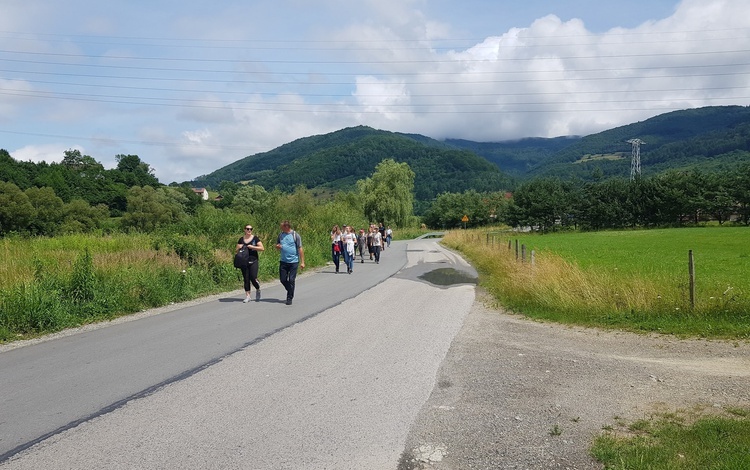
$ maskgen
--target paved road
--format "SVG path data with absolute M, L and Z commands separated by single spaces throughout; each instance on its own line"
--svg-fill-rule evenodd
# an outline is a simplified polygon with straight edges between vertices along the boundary
M 379 263 L 356 264 L 354 275 L 334 275 L 330 269 L 300 278 L 294 306 L 284 306 L 281 286 L 266 286 L 261 303 L 242 304 L 240 295 L 1 353 L 0 427 L 0 467 L 13 468 L 396 468 L 411 424 L 434 387 L 437 370 L 474 300 L 474 286 L 448 268 L 475 275 L 467 263 L 430 240 L 394 243 Z M 439 286 L 444 280 L 455 285 Z

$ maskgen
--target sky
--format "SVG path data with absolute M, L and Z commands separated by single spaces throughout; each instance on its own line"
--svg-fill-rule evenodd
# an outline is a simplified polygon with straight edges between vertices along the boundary
M 269 150 L 296 139 L 360 125 L 396 132 L 417 133 L 438 139 L 454 138 L 484 141 L 591 134 L 675 110 L 718 105 L 750 105 L 750 0 L 460 0 L 224 0 L 209 2 L 194 0 L 136 0 L 107 2 L 88 0 L 0 0 L 0 146 L 18 161 L 59 162 L 65 150 L 76 149 L 113 169 L 117 155 L 137 155 L 152 167 L 162 183 L 189 181 L 247 156 Z

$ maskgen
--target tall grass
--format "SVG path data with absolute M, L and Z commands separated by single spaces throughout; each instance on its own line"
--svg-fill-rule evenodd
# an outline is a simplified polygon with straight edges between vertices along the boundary
M 573 324 L 711 337 L 750 338 L 750 265 L 742 253 L 747 249 L 750 233 L 744 229 L 708 229 L 710 236 L 697 229 L 678 229 L 659 231 L 558 234 L 553 237 L 515 234 L 489 234 L 479 231 L 453 231 L 445 237 L 443 243 L 464 253 L 479 268 L 483 285 L 506 307 L 532 317 Z M 690 238 L 699 249 L 699 279 L 694 308 L 690 305 L 686 247 Z M 516 258 L 515 241 L 527 248 L 525 261 Z M 530 259 L 532 248 L 535 252 L 533 266 Z
M 0 340 L 4 341 L 41 334 L 105 319 L 236 287 L 238 282 L 237 272 L 226 261 L 230 252 L 218 253 L 205 241 L 179 236 L 132 234 L 118 234 L 113 236 L 74 235 L 28 239 L 17 238 L 0 240 L 5 259 L 0 272 Z
M 5 341 L 39 335 L 204 295 L 242 288 L 241 273 L 232 266 L 234 249 L 245 225 L 250 222 L 267 250 L 260 255 L 259 276 L 263 282 L 273 280 L 278 274 L 279 252 L 274 248 L 281 220 L 289 219 L 302 238 L 307 266 L 312 267 L 326 264 L 330 259 L 330 229 L 334 224 L 366 227 L 367 223 L 355 201 L 344 198 L 321 204 L 313 199 L 309 192 L 301 190 L 290 195 L 280 196 L 269 204 L 242 212 L 216 209 L 208 205 L 200 207 L 195 215 L 175 225 L 154 233 L 124 233 L 76 235 L 31 238 L 11 237 L 0 239 L 0 338 Z

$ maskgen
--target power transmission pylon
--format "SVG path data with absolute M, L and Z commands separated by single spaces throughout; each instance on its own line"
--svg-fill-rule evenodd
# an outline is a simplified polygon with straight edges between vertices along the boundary
M 630 176 L 631 181 L 633 181 L 641 176 L 640 149 L 640 144 L 645 144 L 645 142 L 637 138 L 628 140 L 627 143 L 631 143 L 632 147 L 631 171 Z

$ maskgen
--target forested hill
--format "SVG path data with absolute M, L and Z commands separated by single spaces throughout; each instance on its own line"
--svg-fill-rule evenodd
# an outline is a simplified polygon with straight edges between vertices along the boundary
M 491 142 L 477 142 L 459 139 L 447 139 L 445 143 L 455 148 L 469 150 L 496 164 L 502 171 L 512 176 L 522 178 L 534 169 L 547 163 L 557 155 L 561 150 L 565 149 L 578 142 L 581 138 L 577 136 L 568 136 L 552 138 L 527 138 L 509 141 Z
M 302 138 L 267 152 L 249 156 L 197 179 L 193 184 L 218 188 L 221 181 L 248 181 L 268 189 L 277 188 L 287 191 L 301 184 L 309 188 L 354 189 L 356 181 L 371 176 L 377 164 L 385 159 L 391 158 L 398 162 L 407 162 L 415 174 L 415 198 L 419 201 L 429 201 L 442 192 L 461 192 L 468 189 L 480 191 L 495 191 L 505 189 L 509 186 L 509 179 L 492 163 L 470 151 L 452 148 L 444 143 L 422 136 L 418 137 L 378 130 L 363 126 L 358 126 L 323 135 Z
M 669 169 L 698 169 L 710 172 L 734 167 L 738 162 L 750 160 L 750 106 L 717 106 L 677 111 L 583 137 L 529 138 L 512 141 L 484 142 L 450 139 L 441 142 L 422 135 L 404 134 L 378 130 L 363 126 L 349 128 L 327 134 L 299 139 L 270 151 L 247 157 L 197 179 L 193 184 L 217 188 L 221 181 L 251 181 L 270 189 L 276 187 L 287 190 L 301 184 L 311 188 L 349 189 L 359 179 L 369 176 L 378 162 L 386 158 L 408 163 L 416 173 L 417 200 L 430 200 L 443 191 L 457 192 L 466 189 L 487 190 L 510 189 L 510 177 L 517 181 L 542 176 L 554 176 L 587 180 L 611 177 L 629 177 L 632 151 L 628 140 L 638 138 L 646 143 L 640 148 L 643 175 L 656 174 Z
M 593 172 L 602 177 L 629 175 L 631 160 L 631 145 L 626 141 L 637 138 L 645 142 L 641 147 L 641 166 L 644 175 L 655 174 L 671 169 L 698 169 L 709 172 L 734 167 L 738 162 L 750 160 L 750 107 L 736 106 L 720 106 L 677 111 L 664 114 L 639 122 L 584 137 L 558 152 L 549 159 L 538 164 L 528 172 L 527 177 L 556 175 L 563 178 L 578 177 L 589 180 Z

